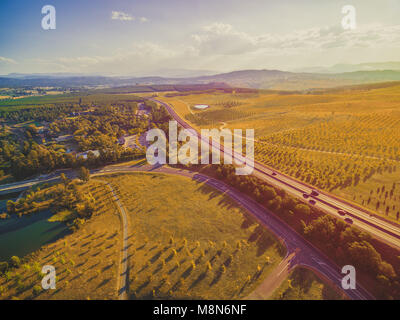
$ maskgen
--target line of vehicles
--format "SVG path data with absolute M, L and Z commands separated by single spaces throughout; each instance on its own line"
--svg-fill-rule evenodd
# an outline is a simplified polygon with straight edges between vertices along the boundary
M 348 212 L 344 210 L 340 209 L 336 212 L 341 216 L 344 217 L 344 221 L 349 224 L 353 224 L 353 220 L 349 217 L 345 217 L 348 214 Z M 319 192 L 315 190 L 312 190 L 310 194 L 304 193 L 303 194 L 303 198 L 307 199 L 311 196 L 317 197 L 319 194 Z M 316 200 L 314 199 L 309 199 L 308 201 L 311 205 L 315 205 L 316 204 Z
M 314 205 L 316 204 L 316 200 L 309 197 L 315 197 L 319 196 L 319 192 L 316 190 L 312 190 L 311 193 L 303 193 L 303 198 L 305 199 L 309 199 L 308 202 L 309 204 Z M 337 212 L 340 216 L 345 217 L 344 220 L 345 222 L 349 224 L 353 224 L 353 220 L 349 217 L 347 217 L 345 216 L 349 214 L 347 211 L 340 209 Z M 275 172 L 271 172 L 272 176 L 277 176 L 277 173 Z

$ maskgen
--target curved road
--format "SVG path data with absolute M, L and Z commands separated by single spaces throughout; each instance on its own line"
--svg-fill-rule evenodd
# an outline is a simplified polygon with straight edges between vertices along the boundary
M 97 176 L 115 173 L 144 171 L 155 172 L 161 172 L 171 174 L 176 174 L 190 178 L 207 184 L 224 193 L 229 196 L 256 218 L 259 222 L 283 241 L 287 249 L 287 254 L 285 261 L 284 269 L 289 270 L 295 266 L 300 265 L 308 267 L 318 272 L 338 288 L 341 289 L 341 280 L 343 276 L 340 268 L 320 251 L 309 243 L 295 231 L 272 212 L 263 207 L 254 200 L 221 181 L 196 172 L 181 169 L 177 169 L 164 166 L 154 166 L 146 165 L 141 167 L 118 165 L 114 165 L 116 164 L 91 171 L 93 177 Z M 121 213 L 124 227 L 123 228 L 123 251 L 119 297 L 121 299 L 126 298 L 128 284 L 127 243 L 127 225 L 126 212 L 123 207 L 114 191 L 112 193 Z M 347 290 L 343 292 L 350 298 L 358 300 L 375 299 L 358 283 L 357 288 L 353 290 Z M 31 186 L 31 181 L 27 185 L 24 181 L 17 184 L 13 184 L 13 188 L 7 185 L 6 191 L 10 192 Z M 59 180 L 54 173 L 47 176 L 47 179 L 35 180 L 34 184 Z M 63 170 L 67 177 L 72 178 L 76 177 L 75 171 L 69 170 Z M 263 298 L 262 294 L 257 290 L 256 296 L 250 296 L 253 298 Z
M 187 177 L 197 181 L 205 183 L 222 192 L 231 198 L 251 214 L 265 227 L 283 241 L 287 249 L 287 254 L 284 261 L 284 269 L 290 270 L 297 265 L 309 267 L 321 274 L 334 285 L 341 290 L 341 280 L 343 276 L 340 271 L 340 268 L 316 248 L 310 244 L 300 236 L 284 222 L 278 218 L 275 214 L 263 207 L 254 200 L 221 181 L 196 172 L 164 166 L 153 166 L 147 165 L 140 167 L 118 166 L 114 165 L 93 171 L 93 175 L 129 172 L 136 172 L 140 171 L 157 172 L 179 175 Z M 371 300 L 375 298 L 365 290 L 361 285 L 357 284 L 357 289 L 343 291 L 349 298 L 357 300 Z M 256 290 L 255 295 L 250 295 L 249 298 L 253 299 L 266 297 L 259 293 L 261 290 Z M 281 273 L 278 278 L 275 284 L 284 279 L 285 274 Z M 265 281 L 271 281 L 269 276 Z

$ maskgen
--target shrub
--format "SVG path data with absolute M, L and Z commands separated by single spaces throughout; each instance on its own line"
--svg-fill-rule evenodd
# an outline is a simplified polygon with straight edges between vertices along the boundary
M 39 295 L 41 293 L 42 289 L 39 285 L 35 285 L 33 288 L 32 292 L 35 297 Z
M 311 211 L 309 206 L 301 203 L 300 203 L 295 206 L 295 212 L 299 213 L 299 214 L 307 216 L 310 215 Z
M 8 267 L 9 267 L 7 262 L 0 262 L 0 274 L 4 274 L 8 269 Z
M 10 264 L 13 268 L 14 266 L 15 268 L 20 266 L 21 262 L 20 258 L 16 256 L 12 256 L 10 260 Z

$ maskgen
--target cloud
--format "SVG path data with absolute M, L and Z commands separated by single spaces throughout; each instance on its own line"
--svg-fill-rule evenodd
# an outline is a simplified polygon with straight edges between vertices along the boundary
M 16 64 L 18 63 L 14 60 L 13 59 L 0 56 L 0 63 L 12 64 Z
M 140 17 L 139 20 L 139 21 L 143 23 L 148 22 L 148 18 L 144 17 Z
M 121 11 L 112 11 L 111 14 L 111 19 L 114 20 L 129 21 L 133 21 L 135 18 L 131 15 L 127 13 L 125 13 Z
M 271 54 L 285 54 L 311 50 L 318 52 L 335 48 L 349 49 L 360 48 L 374 48 L 377 46 L 398 47 L 400 44 L 400 25 L 396 26 L 392 26 L 372 25 L 360 27 L 354 30 L 345 30 L 340 26 L 319 27 L 300 30 L 285 34 L 269 34 L 251 35 L 247 33 L 236 30 L 232 25 L 218 22 L 203 27 L 201 31 L 192 35 L 196 46 L 200 55 L 233 55 L 249 53 L 260 51 Z
M 200 55 L 227 54 L 240 54 L 246 52 L 252 51 L 256 49 L 256 40 L 254 37 L 242 32 L 236 31 L 231 24 L 219 23 L 218 22 L 203 27 L 201 33 L 193 34 L 192 36 L 199 50 Z
M 278 68 L 284 70 L 306 66 L 325 65 L 347 62 L 390 61 L 397 58 L 400 53 L 400 25 L 394 26 L 371 25 L 365 26 L 358 26 L 356 30 L 343 30 L 340 25 L 310 28 L 286 33 L 265 33 L 251 34 L 237 29 L 232 25 L 220 22 L 216 22 L 204 26 L 189 33 L 185 40 L 179 44 L 173 44 L 147 41 L 124 44 L 103 55 L 87 55 L 55 58 L 41 62 L 41 68 L 54 72 L 101 72 L 119 74 L 131 74 L 142 75 L 157 74 L 157 70 L 168 68 L 204 69 L 219 71 L 227 71 L 242 69 Z M 15 60 L 0 57 L 0 64 L 4 69 Z M 146 22 L 142 18 L 137 18 L 138 22 Z M 18 66 L 22 67 L 20 61 Z
M 52 62 L 62 65 L 62 70 L 69 70 L 72 72 L 77 72 L 80 70 L 86 72 L 97 72 L 100 70 L 105 70 L 123 74 L 128 73 L 144 72 L 153 68 L 153 67 L 163 65 L 165 61 L 176 58 L 179 52 L 157 44 L 149 42 L 139 42 L 131 44 L 127 47 L 116 49 L 114 53 L 110 55 L 98 56 L 100 55 L 92 56 L 64 57 L 58 58 Z

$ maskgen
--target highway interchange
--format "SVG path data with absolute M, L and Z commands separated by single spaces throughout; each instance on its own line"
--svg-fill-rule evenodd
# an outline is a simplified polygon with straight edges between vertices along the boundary
M 276 215 L 260 205 L 252 199 L 220 181 L 198 173 L 186 170 L 172 168 L 167 166 L 125 166 L 122 164 L 103 167 L 90 172 L 93 176 L 122 172 L 148 171 L 182 175 L 207 184 L 223 192 L 234 200 L 251 214 L 263 225 L 277 236 L 286 245 L 287 255 L 276 271 L 278 280 L 283 280 L 285 275 L 295 266 L 300 265 L 311 268 L 346 294 L 350 299 L 361 300 L 370 300 L 375 298 L 357 282 L 357 289 L 341 290 L 341 281 L 344 276 L 341 272 L 341 267 L 337 265 L 280 219 Z M 352 218 L 355 225 L 394 246 L 400 247 L 400 233 L 399 228 L 370 214 L 362 209 L 326 193 L 320 191 L 318 196 L 309 196 L 316 201 L 315 206 L 332 215 L 342 218 L 338 213 L 339 209 L 345 210 Z M 303 193 L 311 194 L 314 188 L 276 171 L 262 164 L 255 162 L 253 175 L 303 200 Z M 76 176 L 73 170 L 60 170 L 56 172 L 34 179 L 6 185 L 0 186 L 0 194 L 21 191 L 39 183 L 57 181 L 60 173 L 63 172 L 72 179 Z M 189 124 L 182 120 L 169 104 L 155 99 L 151 99 L 164 106 L 175 120 L 183 127 L 193 129 Z M 251 299 L 262 299 L 266 298 L 262 291 L 257 290 L 247 298 Z M 239 155 L 233 154 L 234 159 Z M 277 281 L 275 285 L 281 284 Z M 224 148 L 220 148 L 223 153 Z

